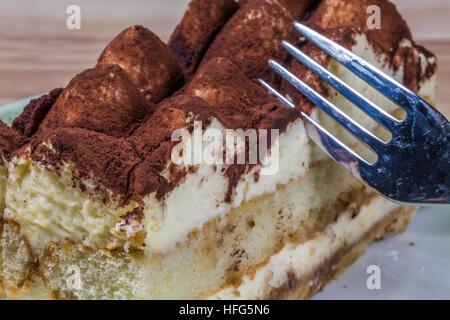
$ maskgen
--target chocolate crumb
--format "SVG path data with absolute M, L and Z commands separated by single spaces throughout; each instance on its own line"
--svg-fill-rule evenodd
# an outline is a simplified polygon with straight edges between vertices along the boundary
M 57 88 L 42 96 L 36 99 L 31 100 L 25 108 L 23 112 L 13 121 L 12 125 L 12 129 L 16 131 L 23 136 L 28 138 L 32 136 L 37 130 L 39 126 L 47 114 L 62 92 L 64 88 Z

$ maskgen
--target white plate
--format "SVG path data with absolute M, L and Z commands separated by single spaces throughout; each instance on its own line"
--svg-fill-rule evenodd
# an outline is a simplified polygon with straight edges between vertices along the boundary
M 405 233 L 386 240 L 376 242 L 371 244 L 364 255 L 341 275 L 338 280 L 331 282 L 323 291 L 316 295 L 314 299 L 450 299 L 450 207 L 433 207 L 431 208 L 421 208 L 412 221 L 410 226 Z M 369 290 L 367 286 L 367 280 L 373 273 L 367 274 L 367 268 L 372 265 L 379 266 L 380 270 L 381 288 Z

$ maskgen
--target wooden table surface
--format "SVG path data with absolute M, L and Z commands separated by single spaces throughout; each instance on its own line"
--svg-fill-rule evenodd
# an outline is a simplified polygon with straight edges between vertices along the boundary
M 111 39 L 127 26 L 135 24 L 144 24 L 166 41 L 181 17 L 189 0 L 130 0 L 126 1 L 114 0 L 39 0 L 1 0 L 0 5 L 0 105 L 4 104 L 60 86 L 64 86 L 74 75 L 87 68 L 92 67 L 101 51 Z M 394 0 L 409 24 L 418 43 L 424 45 L 438 56 L 438 107 L 450 119 L 450 0 Z M 81 9 L 81 30 L 70 30 L 66 28 L 67 7 L 72 4 L 77 4 Z

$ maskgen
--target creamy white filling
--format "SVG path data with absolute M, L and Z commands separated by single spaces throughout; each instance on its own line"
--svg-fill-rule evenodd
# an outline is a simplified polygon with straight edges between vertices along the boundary
M 238 287 L 230 286 L 223 289 L 209 298 L 214 299 L 261 299 L 267 297 L 267 290 L 279 288 L 289 280 L 288 275 L 293 272 L 297 279 L 303 279 L 311 275 L 320 267 L 323 262 L 328 260 L 346 244 L 350 245 L 355 243 L 361 239 L 375 224 L 381 221 L 388 216 L 390 212 L 399 206 L 381 197 L 377 197 L 367 205 L 362 207 L 358 215 L 352 219 L 351 209 L 347 212 L 341 214 L 338 221 L 327 227 L 325 231 L 318 236 L 311 240 L 299 245 L 291 244 L 286 244 L 280 252 L 272 256 L 269 262 L 257 271 L 253 277 L 247 276 L 243 278 L 242 282 Z
M 436 103 L 436 96 L 437 78 L 437 74 L 434 74 L 433 76 L 429 78 L 424 80 L 420 85 L 420 88 L 418 94 L 423 98 L 429 102 L 430 104 L 435 105 Z
M 59 175 L 32 162 L 27 158 L 19 158 L 9 163 L 6 196 L 7 207 L 4 213 L 6 219 L 15 221 L 21 225 L 21 231 L 37 254 L 41 253 L 49 241 L 71 241 L 80 242 L 90 247 L 113 247 L 122 242 L 113 232 L 114 225 L 122 219 L 120 217 L 133 210 L 136 204 L 132 203 L 126 207 L 117 206 L 114 202 L 105 203 L 93 199 L 79 189 L 72 187 L 72 167 L 68 165 L 64 166 Z
M 207 222 L 217 217 L 223 216 L 233 207 L 238 207 L 245 201 L 249 201 L 260 196 L 274 192 L 278 185 L 285 184 L 292 179 L 296 179 L 304 175 L 308 171 L 310 160 L 310 147 L 303 124 L 300 119 L 288 125 L 286 132 L 282 133 L 279 138 L 272 147 L 272 152 L 278 153 L 279 163 L 278 173 L 271 175 L 261 175 L 255 180 L 255 176 L 261 171 L 261 165 L 257 165 L 246 174 L 242 176 L 238 183 L 231 203 L 224 202 L 228 190 L 229 180 L 222 169 L 226 169 L 226 165 L 217 165 L 199 164 L 196 172 L 188 175 L 183 183 L 167 194 L 162 203 L 155 199 L 155 193 L 145 198 L 145 211 L 147 230 L 146 249 L 155 252 L 166 252 L 175 248 L 176 244 L 184 241 L 190 232 L 201 228 Z M 218 121 L 213 121 L 210 127 L 224 129 Z M 203 148 L 209 148 L 206 143 Z

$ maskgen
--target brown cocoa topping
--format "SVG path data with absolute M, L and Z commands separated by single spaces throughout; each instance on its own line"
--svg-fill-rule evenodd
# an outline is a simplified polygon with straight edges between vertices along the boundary
M 267 63 L 268 59 L 284 60 L 288 55 L 282 46 L 282 40 L 295 40 L 297 34 L 292 25 L 295 19 L 286 8 L 277 0 L 266 1 L 254 0 L 248 0 L 246 4 L 239 9 L 221 30 L 207 51 L 201 65 L 205 63 L 209 60 L 216 57 L 225 57 L 232 61 L 249 79 L 261 78 L 269 80 L 274 78 L 274 73 Z
M 39 127 L 39 131 L 49 132 L 60 127 L 76 127 L 88 129 L 118 137 L 127 136 L 136 126 L 141 118 L 155 108 L 144 99 L 126 73 L 117 65 L 101 65 L 91 69 L 86 70 L 71 80 L 67 87 L 61 94 Z
M 9 160 L 13 152 L 21 145 L 22 141 L 22 137 L 16 132 L 9 127 L 1 121 L 0 122 L 0 164 L 3 164 L 3 160 Z
M 37 130 L 39 126 L 47 114 L 62 92 L 64 88 L 57 88 L 59 89 L 54 89 L 48 93 L 36 99 L 31 100 L 22 113 L 14 120 L 12 124 L 12 128 L 23 136 L 28 138 L 32 136 Z
M 40 163 L 57 169 L 67 163 L 73 165 L 74 169 L 74 179 L 91 179 L 98 182 L 103 187 L 107 190 L 113 192 L 113 195 L 120 199 L 126 198 L 129 194 L 130 182 L 129 178 L 133 170 L 140 161 L 140 159 L 129 142 L 122 138 L 116 138 L 97 132 L 80 128 L 58 128 L 48 133 L 42 133 L 34 137 L 30 143 L 32 159 Z
M 98 60 L 98 65 L 111 64 L 117 64 L 124 70 L 135 84 L 141 93 L 152 103 L 156 103 L 168 96 L 179 87 L 182 77 L 180 68 L 177 62 L 165 44 L 152 32 L 148 29 L 142 26 L 137 25 L 128 28 L 123 31 L 114 39 L 109 43 L 100 56 Z
M 238 7 L 237 3 L 233 0 L 192 0 L 189 4 L 187 9 L 180 23 L 174 31 L 169 41 L 168 46 L 182 68 L 186 79 L 190 79 L 194 72 L 204 53 L 219 30 L 236 11 Z

